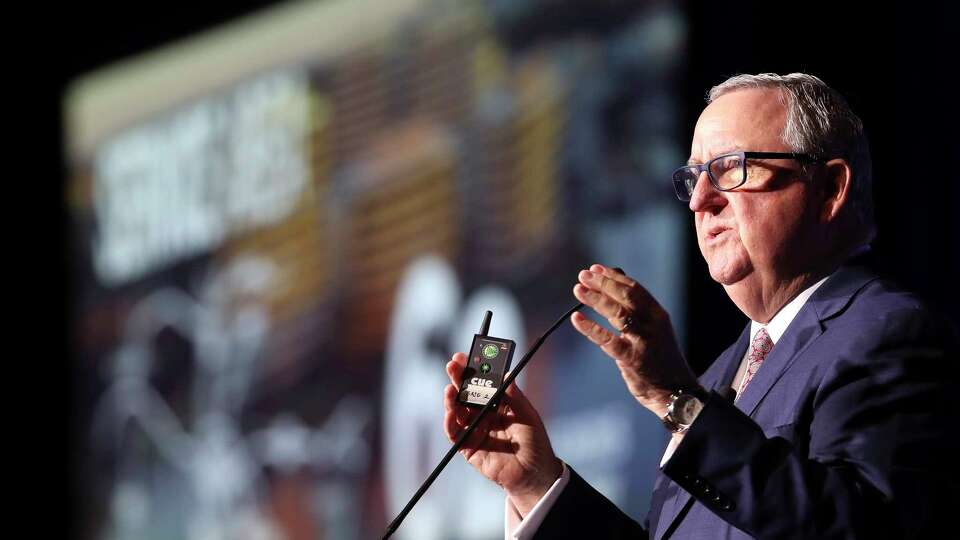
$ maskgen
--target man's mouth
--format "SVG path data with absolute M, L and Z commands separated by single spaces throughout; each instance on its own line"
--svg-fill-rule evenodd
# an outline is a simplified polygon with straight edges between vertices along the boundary
M 716 226 L 708 230 L 706 238 L 708 240 L 712 240 L 716 238 L 725 232 L 730 230 L 730 227 Z

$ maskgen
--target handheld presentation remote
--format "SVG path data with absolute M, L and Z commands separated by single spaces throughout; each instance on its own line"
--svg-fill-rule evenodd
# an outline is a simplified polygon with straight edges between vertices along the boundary
M 515 341 L 493 337 L 487 335 L 492 312 L 487 311 L 480 332 L 474 336 L 473 342 L 469 353 L 467 366 L 463 373 L 458 398 L 459 402 L 468 406 L 481 407 L 487 404 L 503 382 L 505 376 L 510 367 L 515 347 Z

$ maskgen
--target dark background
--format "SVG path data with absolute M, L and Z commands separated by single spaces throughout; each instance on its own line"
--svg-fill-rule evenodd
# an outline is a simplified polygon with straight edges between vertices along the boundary
M 954 101 L 947 98 L 955 57 L 947 47 L 947 5 L 920 6 L 915 3 L 865 9 L 833 2 L 727 2 L 686 2 L 690 35 L 684 100 L 687 105 L 685 138 L 689 140 L 708 88 L 733 74 L 742 73 L 803 71 L 817 75 L 845 95 L 866 126 L 874 157 L 875 195 L 879 233 L 874 246 L 878 269 L 918 294 L 958 325 L 958 224 L 952 211 L 956 200 L 956 151 Z M 23 310 L 23 316 L 53 322 L 59 309 L 62 335 L 66 336 L 67 260 L 61 143 L 60 97 L 68 81 L 88 71 L 231 20 L 276 2 L 240 0 L 228 4 L 185 2 L 106 4 L 58 7 L 57 40 L 60 44 L 42 68 L 47 75 L 38 91 L 48 103 L 31 121 L 45 136 L 39 197 L 44 212 L 54 214 L 47 221 L 60 239 L 58 250 L 49 242 L 33 247 L 37 260 L 48 261 L 38 274 L 45 283 L 43 297 Z M 693 365 L 701 370 L 738 335 L 746 320 L 709 276 L 694 239 L 692 221 L 685 240 L 691 263 L 688 270 L 687 351 Z M 46 379 L 54 377 L 51 394 L 62 398 L 49 401 L 50 417 L 37 440 L 50 441 L 48 448 L 70 448 L 70 396 L 72 378 L 64 339 L 43 339 L 43 343 L 54 345 L 50 353 L 62 371 L 45 370 Z M 54 490 L 72 475 L 61 454 L 45 460 L 46 477 L 34 477 L 27 489 L 49 510 L 56 496 L 69 508 L 72 489 Z M 616 9 L 622 2 L 565 1 L 545 1 L 548 8 L 569 16 L 588 16 L 592 9 Z M 38 524 L 67 529 L 68 521 L 49 519 Z

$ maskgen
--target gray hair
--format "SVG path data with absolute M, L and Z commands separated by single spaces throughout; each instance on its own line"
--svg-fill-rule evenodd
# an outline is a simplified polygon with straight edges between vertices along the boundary
M 771 73 L 764 73 L 755 75 L 745 74 L 733 76 L 710 90 L 707 99 L 707 104 L 730 92 L 746 89 L 763 89 L 767 88 L 779 90 L 781 98 L 787 109 L 787 120 L 781 138 L 794 152 L 807 153 L 821 159 L 844 158 L 851 167 L 853 175 L 850 196 L 852 210 L 866 236 L 865 241 L 870 242 L 875 235 L 872 193 L 872 167 L 869 147 L 860 118 L 852 111 L 844 98 L 817 77 L 801 73 L 782 75 Z

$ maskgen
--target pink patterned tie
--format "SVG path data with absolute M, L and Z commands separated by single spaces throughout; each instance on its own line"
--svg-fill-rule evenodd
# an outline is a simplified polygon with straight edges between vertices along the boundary
M 759 369 L 762 363 L 772 348 L 773 343 L 765 328 L 761 328 L 756 334 L 752 341 L 748 359 L 747 369 L 737 394 L 738 398 L 745 390 Z

